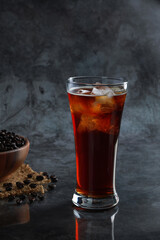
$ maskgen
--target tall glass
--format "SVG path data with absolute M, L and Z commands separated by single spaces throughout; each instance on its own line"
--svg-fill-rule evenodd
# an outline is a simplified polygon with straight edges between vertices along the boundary
M 73 196 L 72 201 L 76 206 L 88 209 L 104 209 L 113 207 L 118 203 L 119 199 L 115 187 L 115 175 L 116 157 L 119 133 L 122 114 L 127 91 L 127 83 L 122 79 L 117 79 L 105 77 L 72 77 L 67 80 L 67 89 L 73 125 L 76 154 L 76 169 L 77 185 Z

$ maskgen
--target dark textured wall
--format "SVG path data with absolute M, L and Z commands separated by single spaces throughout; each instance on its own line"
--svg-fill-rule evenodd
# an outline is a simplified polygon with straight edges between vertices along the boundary
M 53 195 L 49 193 L 42 204 L 30 206 L 31 220 L 28 224 L 6 227 L 0 227 L 0 239 L 6 240 L 19 239 L 31 240 L 54 239 L 75 239 L 75 229 L 71 200 L 76 180 L 74 142 L 71 119 L 65 84 L 67 77 L 77 75 L 94 75 L 123 76 L 129 80 L 129 89 L 123 116 L 118 152 L 118 156 L 116 176 L 116 187 L 120 199 L 119 210 L 115 222 L 115 239 L 139 240 L 159 239 L 160 185 L 159 136 L 160 114 L 160 0 L 0 0 L 0 129 L 6 128 L 28 137 L 31 143 L 31 147 L 27 160 L 33 169 L 40 171 L 46 171 L 50 174 L 55 173 L 59 180 Z M 1 223 L 10 219 L 7 203 L 0 202 L 0 213 Z M 104 239 L 103 234 L 108 228 L 104 221 L 99 239 Z M 85 221 L 87 226 L 95 226 L 95 216 L 92 223 Z M 19 215 L 19 211 L 15 216 L 17 220 Z M 14 207 L 13 202 L 10 207 Z
M 4 128 L 11 129 L 27 136 L 34 142 L 47 138 L 69 140 L 73 142 L 73 136 L 71 120 L 65 86 L 66 79 L 70 76 L 77 75 L 94 75 L 123 76 L 127 78 L 129 82 L 129 90 L 123 117 L 121 133 L 121 139 L 128 137 L 131 138 L 150 136 L 159 132 L 160 106 L 159 96 L 160 92 L 159 80 L 160 76 L 160 49 L 159 45 L 160 39 L 160 13 L 160 2 L 155 0 L 101 0 L 97 1 L 89 0 L 85 1 L 79 0 L 5 0 L 0 0 L 0 129 Z

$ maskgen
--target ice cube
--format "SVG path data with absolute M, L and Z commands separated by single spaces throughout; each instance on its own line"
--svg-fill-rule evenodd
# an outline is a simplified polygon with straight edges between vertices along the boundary
M 99 96 L 106 96 L 110 97 L 114 96 L 114 93 L 111 88 L 102 86 L 103 87 L 94 87 L 92 90 L 92 94 Z
M 81 132 L 88 131 L 92 131 L 96 130 L 96 127 L 92 117 L 86 115 L 82 115 L 81 118 L 78 128 L 78 131 Z
M 78 127 L 78 132 L 93 131 L 97 130 L 95 131 L 108 132 L 110 128 L 110 126 L 111 116 L 105 117 L 97 117 L 82 115 L 81 120 Z
M 87 94 L 88 93 L 89 95 L 90 91 L 89 90 L 85 90 L 81 89 L 78 91 L 78 94 Z
M 114 93 L 114 95 L 121 94 L 125 93 L 126 92 L 124 88 L 120 86 L 113 86 L 112 89 Z
M 102 95 L 104 96 L 96 96 L 95 98 L 95 102 L 93 104 L 93 108 L 92 106 L 93 111 L 99 113 L 97 112 L 102 113 L 110 113 L 115 110 L 117 106 L 116 107 L 116 103 L 114 97 L 109 97 L 106 95 L 107 96 Z
M 80 99 L 79 95 L 74 95 L 74 97 L 72 98 L 70 98 L 70 109 L 72 113 L 82 113 L 88 111 L 88 107 L 87 106 L 83 100 L 84 99 Z

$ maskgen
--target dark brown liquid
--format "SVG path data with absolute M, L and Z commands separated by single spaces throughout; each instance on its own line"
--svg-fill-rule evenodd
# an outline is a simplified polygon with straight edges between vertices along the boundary
M 104 96 L 82 95 L 76 95 L 78 89 L 72 93 L 68 93 L 72 117 L 75 140 L 76 154 L 77 178 L 77 186 L 76 191 L 81 194 L 92 197 L 104 197 L 108 194 L 112 194 L 114 191 L 114 183 L 115 155 L 116 151 L 115 151 L 119 133 L 121 119 L 126 93 L 121 95 L 117 95 L 110 97 Z

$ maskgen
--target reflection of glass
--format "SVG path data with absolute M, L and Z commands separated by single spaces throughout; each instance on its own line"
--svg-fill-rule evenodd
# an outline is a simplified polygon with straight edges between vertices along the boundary
M 0 205 L 0 226 L 6 226 L 18 224 L 22 224 L 26 223 L 30 221 L 30 215 L 29 206 L 30 205 L 26 204 L 19 206 L 17 206 L 13 204 L 1 202 Z
M 110 208 L 116 205 L 119 200 L 115 186 L 115 176 L 116 158 L 121 119 L 127 91 L 127 82 L 125 82 L 121 79 L 117 79 L 104 77 L 70 77 L 67 82 L 67 89 L 73 125 L 75 141 L 76 155 L 77 186 L 73 196 L 72 201 L 76 206 L 88 209 L 103 209 Z
M 118 208 L 117 207 L 104 212 L 89 212 L 76 208 L 73 210 L 75 218 L 75 239 L 78 240 L 95 240 L 99 239 L 108 240 L 114 240 L 114 222 L 115 216 L 118 212 Z

